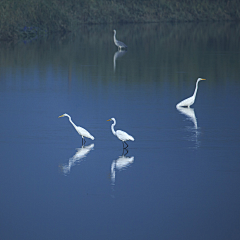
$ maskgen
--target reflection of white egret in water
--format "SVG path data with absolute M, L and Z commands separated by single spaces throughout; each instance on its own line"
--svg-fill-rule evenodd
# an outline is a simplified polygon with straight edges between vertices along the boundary
M 111 165 L 111 177 L 112 185 L 115 185 L 116 170 L 121 171 L 121 170 L 125 170 L 127 168 L 133 163 L 134 159 L 134 157 L 128 157 L 124 155 L 120 156 L 117 160 L 113 160 L 112 164 Z
M 178 107 L 177 108 L 181 114 L 182 114 L 186 116 L 187 116 L 187 118 L 193 122 L 194 126 L 195 130 L 196 129 L 198 128 L 197 124 L 197 120 L 195 114 L 194 109 L 190 108 Z
M 82 146 L 82 147 L 77 149 L 77 151 L 74 156 L 70 158 L 68 164 L 66 164 L 62 166 L 62 170 L 64 174 L 65 175 L 69 174 L 71 169 L 71 167 L 72 167 L 78 163 L 79 163 L 84 160 L 82 159 L 85 158 L 88 153 L 92 150 L 93 150 L 94 144 L 93 144 L 86 146 Z
M 196 147 L 200 146 L 199 145 L 198 136 L 200 134 L 199 129 L 197 123 L 197 119 L 195 115 L 194 109 L 191 108 L 177 107 L 178 111 L 182 114 L 186 116 L 186 119 L 191 121 L 194 125 L 193 127 L 188 127 L 187 129 L 195 134 L 193 135 L 195 136 L 192 136 L 188 139 L 191 141 L 195 141 L 196 143 Z
M 116 66 L 116 60 L 126 54 L 127 51 L 123 50 L 117 50 L 119 51 L 115 52 L 113 59 L 114 68 L 114 72 L 115 72 Z

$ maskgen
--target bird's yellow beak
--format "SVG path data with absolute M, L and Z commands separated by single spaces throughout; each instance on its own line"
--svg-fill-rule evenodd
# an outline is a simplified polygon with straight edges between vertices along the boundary
M 62 115 L 57 118 L 63 117 L 63 115 Z
M 111 121 L 111 119 L 106 120 L 109 121 Z
M 207 80 L 205 79 L 200 79 L 203 80 Z

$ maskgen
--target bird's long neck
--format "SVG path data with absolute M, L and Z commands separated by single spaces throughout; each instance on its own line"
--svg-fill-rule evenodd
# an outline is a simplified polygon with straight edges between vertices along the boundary
M 112 125 L 111 124 L 111 129 L 113 134 L 116 135 L 116 133 L 114 129 L 115 124 L 116 126 L 116 122 L 117 121 L 113 120 L 114 121 Z
M 74 121 L 72 121 L 70 116 L 68 116 L 70 123 L 74 126 L 75 130 L 77 126 L 72 122 Z
M 116 32 L 114 32 L 114 42 L 116 42 Z
M 195 98 L 197 93 L 198 87 L 198 85 L 199 79 L 196 83 L 196 84 L 195 90 L 193 95 Z

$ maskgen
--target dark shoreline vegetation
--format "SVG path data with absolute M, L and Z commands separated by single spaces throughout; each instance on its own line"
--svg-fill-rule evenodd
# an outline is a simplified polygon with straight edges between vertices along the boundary
M 42 38 L 33 44 L 27 44 L 20 42 L 18 47 L 12 47 L 12 42 L 2 42 L 0 61 L 0 65 L 3 71 L 0 71 L 0 79 L 6 79 L 6 72 L 11 71 L 12 83 L 15 87 L 15 79 L 20 73 L 31 87 L 32 78 L 25 77 L 37 67 L 36 72 L 36 76 L 41 76 L 40 85 L 47 90 L 49 66 L 53 70 L 56 86 L 50 89 L 54 91 L 58 91 L 58 80 L 65 81 L 73 76 L 79 84 L 83 84 L 88 81 L 90 75 L 93 89 L 89 89 L 89 92 L 99 88 L 99 83 L 108 85 L 115 81 L 119 83 L 124 82 L 133 87 L 137 84 L 142 84 L 146 86 L 149 84 L 155 84 L 156 79 L 158 79 L 158 84 L 164 84 L 165 79 L 171 79 L 171 85 L 177 88 L 182 80 L 191 82 L 195 77 L 191 74 L 197 72 L 202 74 L 207 78 L 212 80 L 207 83 L 210 87 L 218 88 L 219 78 L 226 80 L 223 84 L 229 84 L 230 79 L 237 79 L 235 73 L 239 66 L 239 54 L 237 50 L 240 48 L 240 25 L 233 22 L 194 23 L 172 23 L 128 24 L 124 26 L 119 25 L 122 39 L 126 39 L 130 50 L 124 57 L 117 60 L 117 67 L 116 72 L 121 72 L 120 76 L 113 74 L 113 60 L 114 54 L 117 50 L 113 43 L 112 24 L 104 24 L 86 25 L 81 28 L 81 33 L 75 32 L 61 36 L 54 34 L 49 35 L 48 38 Z M 68 76 L 58 78 L 62 71 L 68 72 Z M 204 52 L 199 59 L 199 53 L 191 54 L 196 51 L 196 45 L 199 52 Z M 179 71 L 183 66 L 188 66 L 189 71 Z M 209 69 L 201 69 L 203 61 Z M 143 53 L 145 61 L 138 61 Z M 230 64 L 222 65 L 222 61 L 232 62 Z M 159 69 L 157 74 L 150 69 Z M 160 58 L 158 53 L 162 53 Z M 2 87 L 10 87 L 6 85 Z
M 177 22 L 215 21 L 240 21 L 240 13 L 239 0 L 148 0 L 95 0 L 6 0 L 0 0 L 0 41 L 7 41 L 25 39 L 32 39 L 40 35 L 45 35 L 52 32 L 60 32 L 64 33 L 70 31 L 74 31 L 82 24 L 123 23 Z

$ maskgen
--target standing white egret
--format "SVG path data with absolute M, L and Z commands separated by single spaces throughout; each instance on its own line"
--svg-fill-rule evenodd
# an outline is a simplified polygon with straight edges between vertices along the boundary
M 94 140 L 94 138 L 88 131 L 83 128 L 79 126 L 77 126 L 72 122 L 71 117 L 67 114 L 66 113 L 62 115 L 57 118 L 64 117 L 65 117 L 65 116 L 69 118 L 70 123 L 71 123 L 78 133 L 78 134 L 82 136 L 82 145 L 84 145 L 86 141 L 84 138 L 85 137 L 89 138 L 93 140 Z
M 114 37 L 114 42 L 116 46 L 117 46 L 119 50 L 122 48 L 127 48 L 127 45 L 122 42 L 117 40 L 116 37 L 116 30 L 112 30 L 114 31 L 114 35 L 113 39 Z
M 124 147 L 124 142 L 127 145 L 126 148 L 128 147 L 128 144 L 125 142 L 129 140 L 134 141 L 134 138 L 125 132 L 121 130 L 120 130 L 115 131 L 114 128 L 115 124 L 116 126 L 116 122 L 115 118 L 112 118 L 106 121 L 113 121 L 113 124 L 111 126 L 112 133 L 116 136 L 117 136 L 117 138 L 123 142 L 123 149 Z
M 193 95 L 190 97 L 182 101 L 175 106 L 178 107 L 187 107 L 189 108 L 195 101 L 196 96 L 198 88 L 198 82 L 202 80 L 206 80 L 207 79 L 198 78 L 196 84 L 195 90 Z

